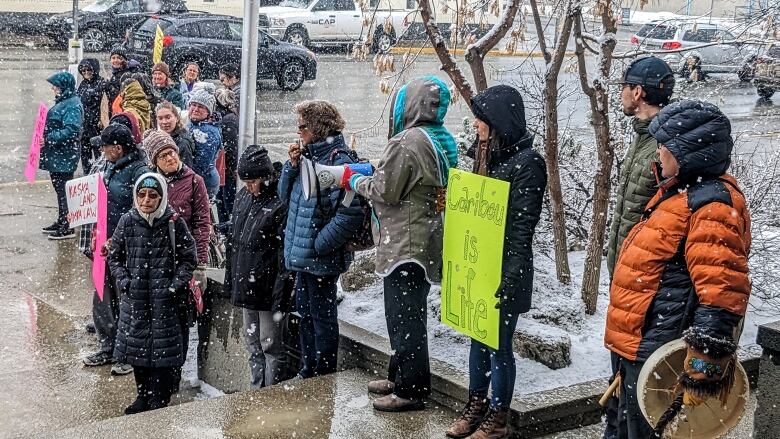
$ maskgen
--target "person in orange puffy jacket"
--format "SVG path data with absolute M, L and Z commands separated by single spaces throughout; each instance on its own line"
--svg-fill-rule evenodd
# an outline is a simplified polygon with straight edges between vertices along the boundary
M 660 189 L 649 202 L 640 222 L 632 229 L 622 246 L 612 280 L 605 332 L 605 346 L 611 351 L 613 372 L 621 378 L 618 410 L 608 415 L 605 438 L 652 438 L 653 429 L 644 418 L 638 404 L 636 389 L 638 374 L 647 358 L 664 344 L 682 337 L 689 347 L 681 382 L 685 405 L 695 405 L 710 397 L 721 397 L 728 392 L 728 375 L 733 372 L 740 324 L 745 314 L 751 289 L 748 273 L 748 255 L 751 241 L 750 220 L 745 199 L 735 179 L 727 173 L 733 144 L 729 119 L 714 105 L 700 101 L 684 100 L 664 108 L 649 126 L 649 132 L 658 141 L 660 164 L 654 164 Z

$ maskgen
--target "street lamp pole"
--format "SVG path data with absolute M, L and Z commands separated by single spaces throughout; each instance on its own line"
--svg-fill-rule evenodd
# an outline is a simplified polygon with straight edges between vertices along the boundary
M 256 98 L 257 76 L 258 35 L 259 19 L 259 0 L 244 0 L 244 7 L 241 67 L 241 89 L 239 117 L 239 158 L 248 145 L 257 144 L 256 133 Z
M 72 22 L 73 33 L 73 37 L 72 35 L 73 40 L 78 40 L 78 8 L 79 0 L 73 0 L 72 16 L 73 24 Z

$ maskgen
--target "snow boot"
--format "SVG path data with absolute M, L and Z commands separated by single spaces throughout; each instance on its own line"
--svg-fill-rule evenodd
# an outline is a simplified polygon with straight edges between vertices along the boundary
M 392 393 L 394 388 L 394 383 L 386 379 L 376 380 L 368 382 L 368 392 L 371 393 L 381 395 L 388 395 Z
M 57 231 L 60 227 L 60 225 L 56 222 L 52 224 L 52 225 L 44 227 L 41 228 L 42 233 L 47 234 L 51 234 Z
M 100 366 L 113 363 L 115 362 L 111 354 L 103 352 L 98 352 L 85 358 L 82 362 L 87 366 L 93 367 L 96 366 Z
M 137 397 L 135 401 L 132 404 L 125 408 L 124 413 L 126 415 L 130 415 L 139 413 L 149 410 L 147 400 Z
M 510 437 L 509 418 L 509 409 L 497 410 L 490 408 L 487 415 L 478 428 L 469 438 L 472 439 L 502 439 Z
M 402 398 L 394 394 L 390 394 L 374 400 L 373 405 L 374 409 L 385 412 L 399 412 L 423 410 L 425 409 L 425 403 L 420 399 L 410 399 Z
M 486 395 L 471 394 L 468 401 L 459 418 L 452 422 L 446 432 L 446 436 L 452 438 L 465 438 L 474 433 L 478 428 L 487 415 L 489 406 Z
M 133 372 L 133 366 L 123 363 L 118 363 L 111 367 L 111 374 L 119 376 L 127 375 Z

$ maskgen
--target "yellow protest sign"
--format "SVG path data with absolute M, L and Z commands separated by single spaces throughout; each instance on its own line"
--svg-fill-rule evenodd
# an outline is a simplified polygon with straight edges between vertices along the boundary
M 501 282 L 504 235 L 509 188 L 510 183 L 451 168 L 448 182 L 443 244 L 443 273 L 441 305 L 441 321 L 456 330 L 494 349 L 498 349 L 499 311 L 495 306 L 499 300 L 494 296 Z
M 163 44 L 164 34 L 160 26 L 157 24 L 154 42 L 153 55 L 153 63 L 157 63 L 161 62 L 162 58 Z

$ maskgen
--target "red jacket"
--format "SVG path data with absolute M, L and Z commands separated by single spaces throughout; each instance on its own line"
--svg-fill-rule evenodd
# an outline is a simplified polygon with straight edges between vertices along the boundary
M 208 251 L 209 239 L 212 227 L 210 212 L 210 205 L 204 181 L 190 168 L 182 163 L 182 169 L 170 176 L 165 176 L 168 183 L 168 201 L 171 208 L 183 218 L 195 240 L 199 264 L 206 264 L 208 260 Z

